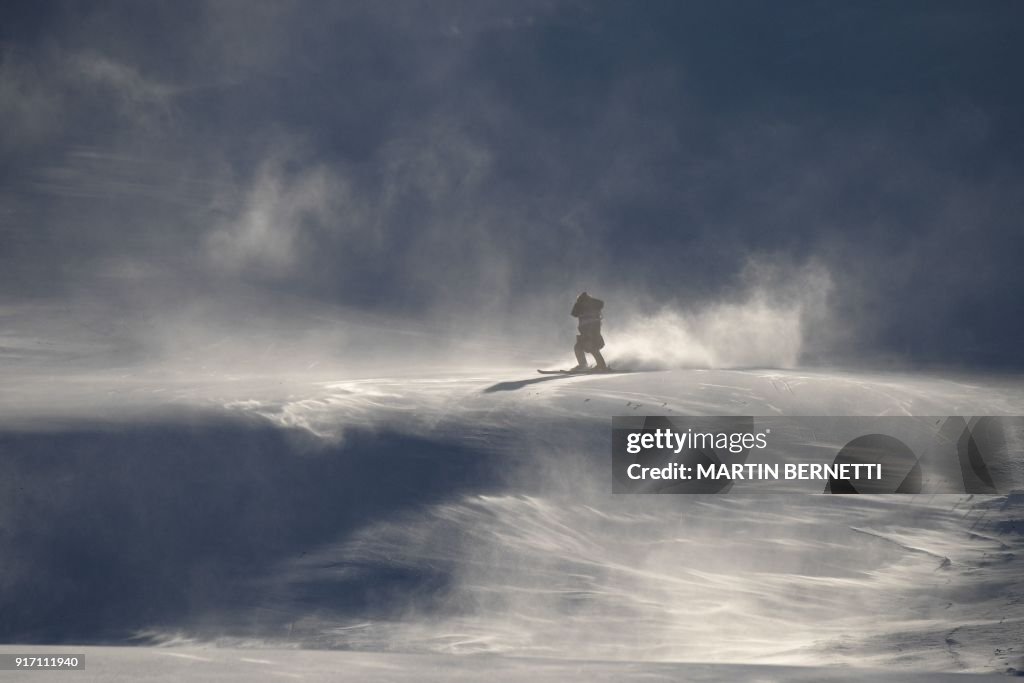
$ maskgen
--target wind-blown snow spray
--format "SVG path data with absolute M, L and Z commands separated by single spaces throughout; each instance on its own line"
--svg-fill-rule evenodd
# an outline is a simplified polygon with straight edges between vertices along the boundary
M 664 307 L 651 314 L 627 318 L 618 328 L 612 320 L 608 325 L 609 355 L 617 366 L 632 369 L 763 367 L 791 368 L 798 365 L 809 340 L 811 329 L 828 325 L 827 299 L 833 283 L 828 272 L 821 267 L 809 266 L 784 275 L 776 268 L 749 266 L 744 275 L 747 284 L 740 296 L 732 300 L 706 302 L 693 308 Z

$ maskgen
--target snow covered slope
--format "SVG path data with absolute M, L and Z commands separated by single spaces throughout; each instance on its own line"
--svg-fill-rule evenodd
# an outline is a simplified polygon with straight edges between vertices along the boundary
M 777 370 L 683 370 L 568 377 L 490 370 L 344 380 L 306 375 L 264 377 L 151 373 L 21 378 L 0 388 L 5 430 L 0 436 L 4 467 L 0 546 L 3 555 L 0 640 L 9 643 L 143 644 L 152 648 L 97 650 L 118 672 L 144 666 L 172 679 L 186 666 L 204 677 L 274 676 L 272 669 L 314 678 L 340 666 L 360 680 L 411 680 L 424 669 L 443 681 L 495 672 L 497 680 L 664 676 L 718 681 L 754 675 L 783 680 L 869 680 L 871 671 L 822 670 L 835 665 L 883 669 L 889 680 L 913 680 L 915 672 L 1001 672 L 1020 668 L 1024 626 L 1024 495 L 837 497 L 817 495 L 618 496 L 610 494 L 609 417 L 616 415 L 1024 415 L 1024 381 L 1017 379 Z M 344 649 L 358 652 L 324 653 L 291 648 Z
M 746 680 L 804 683 L 857 683 L 880 680 L 895 683 L 963 683 L 965 676 L 955 674 L 913 673 L 839 667 L 786 667 L 755 665 L 721 665 L 698 663 L 649 663 L 454 656 L 300 650 L 262 650 L 182 646 L 170 648 L 76 647 L 75 652 L 86 655 L 84 671 L 5 673 L 12 680 L 23 680 L 62 681 L 70 678 L 85 683 L 151 681 L 155 683 L 186 681 L 358 681 L 362 683 L 476 683 L 483 680 L 504 683 L 527 680 L 537 683 L 558 683 L 571 680 L 605 682 L 688 681 L 694 683 Z M 50 652 L 54 648 L 0 646 L 0 652 Z M 966 678 L 970 681 L 997 681 L 1006 679 L 995 675 Z

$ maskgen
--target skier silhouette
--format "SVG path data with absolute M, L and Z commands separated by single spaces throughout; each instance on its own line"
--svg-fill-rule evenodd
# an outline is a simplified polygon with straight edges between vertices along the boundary
M 605 345 L 601 332 L 602 310 L 604 305 L 603 301 L 590 296 L 584 291 L 578 297 L 571 311 L 571 315 L 579 319 L 578 330 L 574 351 L 578 363 L 574 371 L 585 370 L 589 368 L 585 353 L 589 353 L 594 356 L 597 364 L 595 369 L 602 370 L 609 369 L 600 351 Z

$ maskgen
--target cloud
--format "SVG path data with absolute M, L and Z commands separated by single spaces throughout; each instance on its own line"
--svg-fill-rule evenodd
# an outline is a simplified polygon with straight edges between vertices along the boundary
M 11 51 L 0 55 L 0 126 L 3 130 L 0 140 L 0 149 L 12 150 L 29 148 L 43 142 L 63 121 L 64 94 L 50 82 L 51 66 L 47 63 L 21 59 Z
M 858 345 L 864 355 L 897 348 L 907 356 L 960 360 L 966 347 L 998 363 L 1016 357 L 1016 326 L 1003 315 L 1022 283 L 1017 266 L 1020 162 L 1010 123 L 1021 108 L 998 69 L 1019 48 L 992 41 L 943 68 L 942 40 L 973 41 L 960 24 L 989 37 L 996 19 L 984 13 L 915 33 L 877 30 L 917 16 L 920 10 L 864 10 L 858 32 L 822 16 L 771 15 L 806 38 L 797 53 L 775 31 L 749 42 L 766 14 L 668 6 L 643 11 L 545 1 L 509 10 L 488 4 L 455 2 L 400 10 L 355 2 L 310 12 L 298 2 L 262 7 L 217 2 L 192 14 L 171 3 L 137 15 L 98 8 L 58 13 L 36 33 L 25 32 L 0 63 L 0 108 L 10 162 L 3 194 L 0 275 L 15 298 L 61 292 L 82 296 L 127 278 L 109 278 L 111 262 L 158 265 L 167 288 L 229 298 L 235 286 L 262 288 L 263 297 L 281 296 L 508 334 L 549 324 L 577 286 L 614 296 L 624 310 L 670 311 L 643 324 L 686 333 L 684 362 L 708 364 L 790 363 L 827 348 L 822 329 L 806 324 L 808 305 L 750 287 L 738 295 L 732 278 L 753 255 L 780 253 L 787 264 L 819 263 L 833 282 L 829 306 L 872 334 Z M 733 327 L 763 325 L 762 337 L 730 347 Z M 936 66 L 885 62 L 919 48 Z M 864 39 L 889 50 L 848 58 Z M 937 73 L 945 74 L 940 99 L 935 95 Z
M 136 67 L 115 61 L 98 53 L 86 52 L 72 57 L 69 61 L 79 76 L 85 79 L 110 88 L 127 102 L 135 104 L 161 104 L 176 93 L 180 89 L 144 77 Z
M 250 271 L 269 276 L 282 276 L 301 266 L 306 238 L 315 239 L 311 233 L 324 230 L 342 230 L 346 227 L 337 223 L 348 191 L 345 181 L 326 166 L 318 165 L 289 172 L 281 160 L 271 159 L 260 166 L 251 185 L 244 193 L 236 213 L 216 228 L 206 240 L 207 256 L 214 267 L 237 272 Z

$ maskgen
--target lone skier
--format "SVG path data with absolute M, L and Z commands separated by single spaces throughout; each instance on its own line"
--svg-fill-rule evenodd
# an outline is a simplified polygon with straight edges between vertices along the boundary
M 600 351 L 605 345 L 601 332 L 602 310 L 605 303 L 601 300 L 590 296 L 584 291 L 578 297 L 571 311 L 572 316 L 578 318 L 578 331 L 574 351 L 578 364 L 572 371 L 581 371 L 589 369 L 585 353 L 589 353 L 595 357 L 597 370 L 609 370 Z

